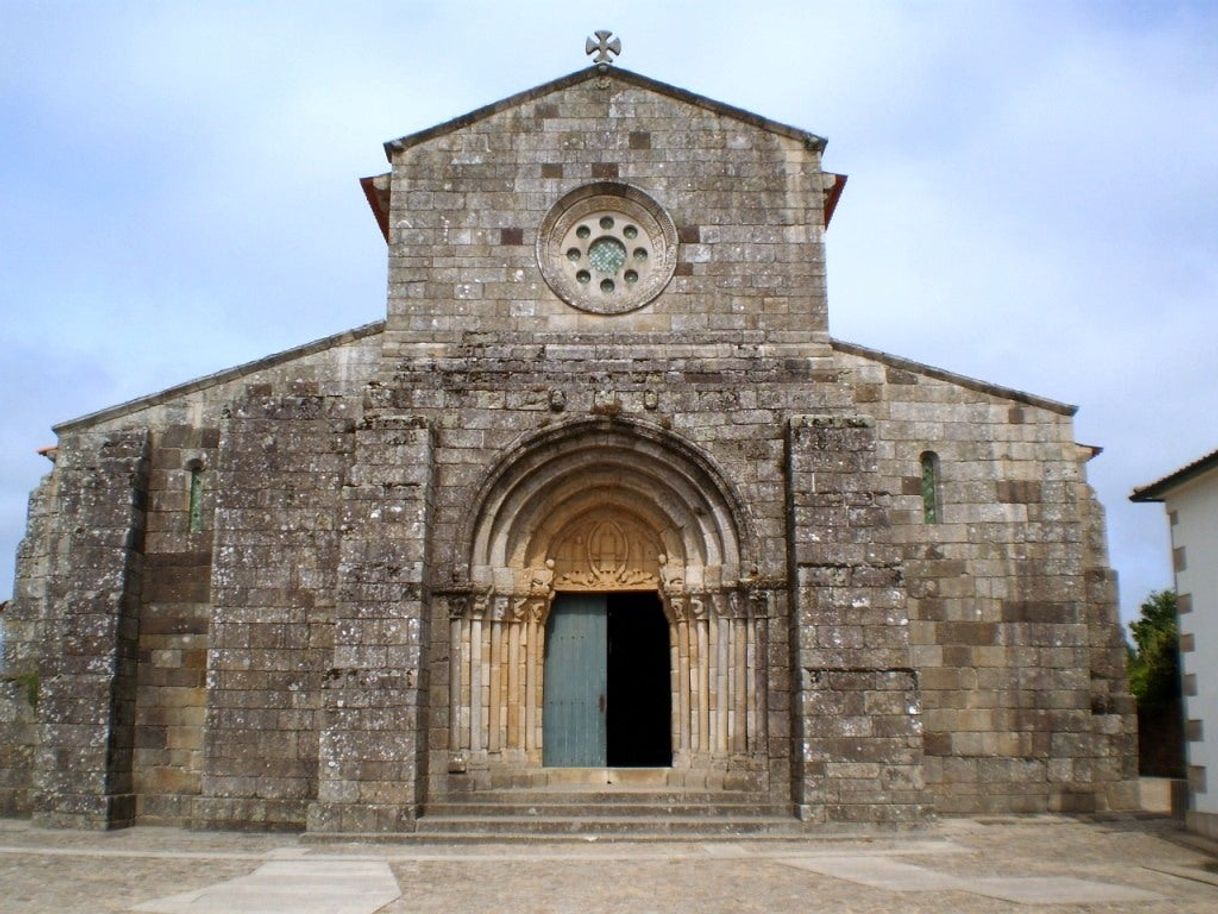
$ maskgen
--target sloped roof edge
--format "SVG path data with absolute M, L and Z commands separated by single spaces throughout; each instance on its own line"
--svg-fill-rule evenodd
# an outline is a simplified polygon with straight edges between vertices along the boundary
M 1218 466 L 1218 449 L 1207 454 L 1154 482 L 1140 487 L 1135 487 L 1130 497 L 1131 502 L 1158 502 L 1163 501 L 1168 492 Z
M 296 347 L 173 386 L 166 389 L 54 425 L 51 430 L 58 434 L 102 421 L 108 421 L 139 410 L 155 406 L 177 397 L 238 379 L 245 375 L 377 334 L 383 330 L 385 321 L 380 320 Z
M 503 111 L 595 77 L 608 77 L 671 97 L 678 100 L 748 124 L 752 126 L 801 141 L 818 150 L 823 150 L 828 142 L 825 138 L 799 128 L 769 119 L 757 114 L 615 66 L 594 65 L 512 95 L 432 127 L 384 143 L 386 158 L 391 161 L 394 153 L 461 129 Z
M 385 241 L 389 241 L 389 174 L 360 178 L 360 184 L 375 218 L 379 229 Z
M 1044 409 L 1071 417 L 1077 413 L 1077 406 L 972 378 L 912 360 L 834 338 L 830 341 L 833 349 L 881 362 L 889 366 L 932 377 L 970 389 Z

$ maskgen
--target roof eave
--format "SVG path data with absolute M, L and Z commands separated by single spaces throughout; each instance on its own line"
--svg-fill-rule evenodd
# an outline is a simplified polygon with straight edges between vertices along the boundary
M 1215 450 L 1160 479 L 1145 486 L 1135 487 L 1128 499 L 1134 502 L 1162 502 L 1171 491 L 1218 467 L 1218 450 Z
M 137 411 L 159 405 L 175 398 L 220 384 L 236 380 L 246 375 L 373 335 L 384 330 L 384 319 L 320 339 L 249 362 L 179 384 L 145 396 L 128 401 L 54 425 L 51 430 L 58 435 L 89 425 L 112 420 Z
M 385 242 L 389 241 L 389 208 L 390 204 L 389 183 L 389 174 L 360 178 L 360 184 Z
M 1044 409 L 1063 415 L 1072 416 L 1078 412 L 1078 406 L 1058 401 L 962 375 L 909 359 L 834 338 L 830 342 L 834 349 L 878 361 L 897 368 L 931 377 L 991 395 Z

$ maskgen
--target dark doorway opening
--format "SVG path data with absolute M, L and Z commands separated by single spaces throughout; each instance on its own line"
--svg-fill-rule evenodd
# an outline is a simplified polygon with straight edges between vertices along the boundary
M 608 626 L 607 675 L 608 685 L 606 725 L 607 731 L 607 763 L 609 767 L 666 767 L 672 765 L 670 655 L 669 630 L 658 593 L 615 592 L 608 595 L 607 606 Z

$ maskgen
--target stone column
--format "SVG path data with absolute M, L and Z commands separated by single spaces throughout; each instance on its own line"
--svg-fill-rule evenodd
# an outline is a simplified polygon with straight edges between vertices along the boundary
M 313 831 L 368 832 L 400 831 L 411 828 L 421 802 L 426 773 L 425 712 L 427 678 L 423 652 L 428 639 L 429 520 L 431 515 L 434 437 L 425 420 L 411 416 L 381 415 L 365 418 L 356 432 L 355 464 L 342 494 L 340 563 L 333 662 L 324 682 L 322 726 L 318 762 L 318 800 L 309 808 L 308 827 Z
M 56 470 L 56 528 L 52 531 L 47 560 L 45 642 L 38 702 L 40 742 L 35 753 L 33 820 L 40 827 L 105 828 L 132 824 L 135 814 L 131 764 L 132 759 L 138 617 L 150 437 L 144 428 L 124 432 L 67 434 L 61 439 Z
M 923 786 L 920 692 L 908 651 L 908 621 L 900 556 L 889 540 L 888 493 L 882 489 L 877 470 L 873 421 L 864 417 L 814 416 L 792 418 L 787 435 L 791 576 L 796 588 L 796 605 L 792 617 L 795 748 L 794 797 L 802 819 L 820 822 L 903 823 L 922 819 L 928 811 Z

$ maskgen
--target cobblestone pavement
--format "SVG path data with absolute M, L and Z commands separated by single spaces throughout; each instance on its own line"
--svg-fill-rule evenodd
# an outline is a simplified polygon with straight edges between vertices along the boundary
M 346 860 L 387 862 L 402 893 L 378 910 L 384 914 L 474 914 L 619 912 L 631 914 L 800 911 L 917 914 L 921 912 L 1106 911 L 1145 914 L 1218 913 L 1218 859 L 1166 819 L 1126 818 L 1106 821 L 1040 816 L 945 820 L 928 830 L 911 833 L 813 837 L 802 841 L 722 843 L 611 843 L 605 842 L 446 844 L 312 844 L 291 835 L 233 834 L 144 827 L 108 833 L 41 830 L 13 820 L 0 820 L 0 912 L 7 914 L 94 914 L 140 910 L 308 913 L 331 909 L 296 885 L 285 883 L 277 896 L 272 875 L 284 861 L 312 862 L 316 876 Z M 226 908 L 225 886 L 269 886 L 259 903 Z M 183 902 L 184 893 L 196 893 L 197 901 Z

